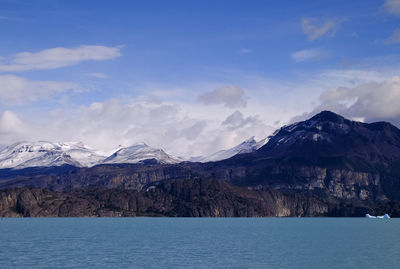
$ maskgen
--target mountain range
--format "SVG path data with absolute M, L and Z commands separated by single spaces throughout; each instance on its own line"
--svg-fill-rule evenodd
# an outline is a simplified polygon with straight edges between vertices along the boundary
M 79 167 L 90 167 L 101 164 L 124 163 L 156 163 L 169 164 L 178 163 L 184 160 L 169 155 L 162 150 L 153 148 L 143 143 L 138 143 L 128 147 L 116 149 L 114 153 L 109 156 L 104 156 L 97 153 L 97 151 L 86 146 L 80 142 L 72 142 L 56 143 L 45 141 L 40 141 L 36 142 L 18 142 L 7 147 L 0 151 L 0 169 L 10 168 L 17 169 L 21 169 L 31 167 L 47 167 L 69 165 Z
M 12 168 L 13 169 L 21 169 L 31 167 L 47 167 L 69 165 L 79 167 L 90 167 L 101 164 L 134 163 L 146 163 L 173 164 L 185 161 L 184 159 L 167 154 L 164 150 L 154 148 L 143 142 L 137 143 L 128 147 L 119 146 L 111 155 L 107 156 L 97 153 L 100 152 L 87 146 L 80 142 L 67 142 L 57 143 L 46 141 L 28 142 L 24 141 L 15 143 L 0 150 L 0 169 Z M 265 144 L 267 138 L 257 141 L 253 137 L 230 149 L 222 150 L 208 156 L 203 157 L 189 158 L 189 161 L 202 162 L 218 161 L 229 158 L 238 154 L 253 152 Z
M 4 169 L 0 171 L 0 203 L 6 203 L 15 209 L 3 214 L 16 214 L 29 215 L 26 206 L 24 210 L 17 206 L 18 202 L 34 206 L 28 201 L 35 199 L 35 208 L 43 203 L 37 198 L 28 198 L 23 202 L 21 197 L 16 194 L 13 207 L 11 201 L 1 197 L 8 197 L 5 189 L 16 188 L 30 189 L 20 193 L 30 193 L 35 188 L 46 189 L 53 193 L 46 193 L 58 201 L 58 191 L 70 193 L 72 201 L 80 208 L 82 199 L 98 205 L 99 200 L 93 200 L 92 191 L 86 191 L 93 188 L 106 188 L 108 196 L 113 189 L 129 191 L 129 197 L 144 197 L 148 216 L 155 213 L 149 209 L 169 207 L 171 211 L 156 214 L 219 216 L 215 212 L 224 212 L 223 216 L 306 216 L 360 216 L 366 213 L 381 213 L 385 210 L 393 216 L 400 216 L 400 130 L 388 122 L 365 123 L 349 120 L 330 111 L 324 111 L 307 120 L 284 126 L 264 141 L 257 142 L 252 138 L 228 151 L 223 151 L 197 162 L 182 161 L 167 154 L 161 150 L 148 149 L 144 143 L 125 149 L 120 149 L 110 156 L 103 159 L 100 164 L 89 167 L 96 156 L 88 154 L 83 145 L 73 145 L 56 144 L 56 154 L 51 154 L 54 144 L 46 144 L 46 147 L 32 148 L 23 145 L 3 150 L 0 155 L 1 164 L 9 155 L 2 152 L 14 153 L 14 167 L 29 164 L 22 169 Z M 30 162 L 26 156 L 31 151 L 40 156 L 35 159 L 39 164 L 42 159 L 53 165 L 28 167 Z M 239 209 L 246 205 L 258 205 L 265 208 L 245 213 Z M 108 204 L 102 200 L 101 204 L 111 210 L 122 210 L 122 204 L 118 207 L 110 199 Z M 126 208 L 126 214 L 137 214 L 139 209 Z M 216 211 L 209 211 L 211 204 Z M 183 208 L 191 214 L 182 213 Z M 269 207 L 272 211 L 262 211 Z M 82 190 L 78 196 L 76 190 Z M 234 189 L 235 196 L 231 196 Z

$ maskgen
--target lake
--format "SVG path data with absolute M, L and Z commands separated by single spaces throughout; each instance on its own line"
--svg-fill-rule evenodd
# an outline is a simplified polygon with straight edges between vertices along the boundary
M 37 218 L 11 219 L 5 218 L 0 220 L 0 268 L 398 268 L 400 261 L 400 219 L 328 218 L 180 218 Z

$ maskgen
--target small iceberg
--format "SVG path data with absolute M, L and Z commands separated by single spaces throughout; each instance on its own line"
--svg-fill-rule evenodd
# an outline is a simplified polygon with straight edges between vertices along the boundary
M 382 216 L 373 216 L 369 214 L 364 215 L 366 216 L 364 217 L 369 218 L 378 219 L 376 218 L 381 219 L 390 219 L 390 216 L 387 214 L 386 214 Z

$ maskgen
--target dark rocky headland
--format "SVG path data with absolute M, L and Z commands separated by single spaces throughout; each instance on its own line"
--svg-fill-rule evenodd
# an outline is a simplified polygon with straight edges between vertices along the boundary
M 187 162 L 169 165 L 150 162 L 146 164 L 130 164 L 100 165 L 90 168 L 80 168 L 71 166 L 26 168 L 18 170 L 8 169 L 0 170 L 0 216 L 30 217 L 137 216 L 243 217 L 286 216 L 362 216 L 367 213 L 374 214 L 389 213 L 393 217 L 400 216 L 400 130 L 389 123 L 381 122 L 369 124 L 351 121 L 329 111 L 324 111 L 306 121 L 283 127 L 272 136 L 268 143 L 253 153 L 241 154 L 222 161 L 206 163 L 195 163 Z

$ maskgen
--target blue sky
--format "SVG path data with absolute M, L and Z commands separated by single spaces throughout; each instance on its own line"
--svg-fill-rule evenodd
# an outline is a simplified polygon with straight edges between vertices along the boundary
M 142 141 L 183 156 L 207 154 L 218 149 L 228 148 L 253 135 L 260 139 L 268 135 L 283 124 L 306 117 L 322 109 L 331 109 L 348 117 L 364 121 L 387 120 L 396 124 L 400 122 L 400 109 L 393 108 L 400 99 L 399 79 L 400 17 L 400 0 L 366 1 L 97 1 L 23 1 L 7 0 L 0 2 L 0 114 L 0 138 L 3 145 L 20 140 L 80 140 L 93 147 L 107 150 L 119 144 L 126 145 Z

